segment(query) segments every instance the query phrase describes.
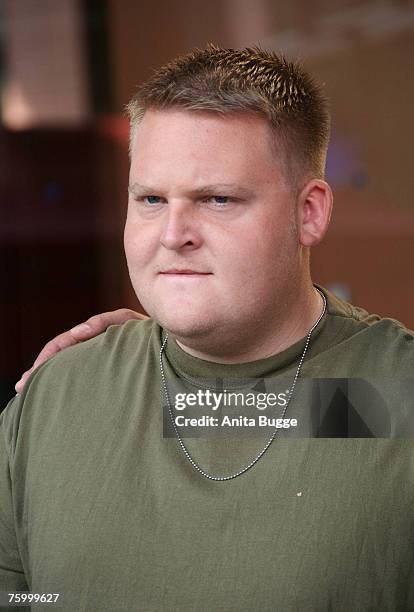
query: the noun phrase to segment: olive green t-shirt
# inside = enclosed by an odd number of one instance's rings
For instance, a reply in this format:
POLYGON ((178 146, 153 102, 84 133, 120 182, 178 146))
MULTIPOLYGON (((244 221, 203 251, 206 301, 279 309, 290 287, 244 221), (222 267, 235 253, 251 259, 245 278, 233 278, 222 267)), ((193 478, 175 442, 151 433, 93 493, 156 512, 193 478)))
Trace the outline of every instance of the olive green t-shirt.
MULTIPOLYGON (((0 592, 22 590, 60 594, 56 604, 40 604, 32 609, 78 611, 304 611, 389 611, 414 609, 414 467, 413 410, 414 334, 395 321, 377 317, 342 301, 326 291, 328 310, 314 334, 297 384, 284 415, 297 418, 298 426, 280 430, 260 460, 241 476, 225 481, 209 480, 190 464, 171 426, 160 369, 160 347, 166 333, 152 320, 115 325, 98 337, 64 351, 38 369, 0 416, 0 592)), ((306 339, 274 356, 246 364, 220 365, 189 356, 170 336, 162 358, 167 386, 179 379, 186 390, 197 388, 245 389, 257 380, 286 392, 292 382, 306 339)), ((246 465, 266 445, 270 429, 251 436, 195 436, 182 438, 191 456, 201 468, 211 475, 230 475, 246 465)), ((283 402, 274 412, 283 412, 283 402)))

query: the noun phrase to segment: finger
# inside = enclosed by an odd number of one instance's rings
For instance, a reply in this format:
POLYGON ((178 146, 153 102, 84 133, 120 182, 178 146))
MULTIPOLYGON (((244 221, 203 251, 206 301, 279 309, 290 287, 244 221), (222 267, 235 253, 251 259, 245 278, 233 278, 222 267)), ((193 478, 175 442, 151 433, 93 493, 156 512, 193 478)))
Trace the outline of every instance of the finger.
POLYGON ((32 367, 23 374, 20 380, 16 383, 15 388, 19 394, 22 390, 25 383, 34 369, 35 369, 64 348, 71 346, 77 342, 70 334, 69 332, 65 332, 47 343, 37 357, 32 367))
POLYGON ((131 319, 143 320, 148 318, 147 316, 130 309, 123 308, 90 317, 87 321, 57 336, 46 344, 36 359, 32 367, 22 375, 21 379, 16 383, 15 388, 18 393, 21 392, 27 379, 35 368, 39 367, 43 363, 63 349, 74 345, 81 341, 92 338, 106 330, 111 325, 121 324, 131 319))
POLYGON ((33 369, 39 366, 47 360, 59 352, 63 349, 72 346, 78 342, 71 334, 69 330, 57 336, 45 345, 42 350, 37 357, 31 369, 33 369))
POLYGON ((34 362, 33 366, 23 374, 20 380, 16 383, 15 388, 18 393, 21 392, 28 378, 33 371, 43 363, 65 348, 67 348, 76 344, 83 339, 87 339, 94 336, 100 332, 95 332, 91 327, 87 327, 87 333, 82 336, 85 336, 76 338, 74 334, 72 334, 72 330, 67 331, 60 334, 46 344, 41 351, 34 362))
POLYGON ((141 320, 148 318, 147 316, 132 310, 123 308, 113 311, 107 312, 92 316, 85 322, 71 329, 70 332, 76 340, 85 340, 93 337, 103 332, 111 325, 118 325, 122 324, 128 320, 134 319, 141 320))
POLYGON ((23 373, 19 381, 15 384, 15 389, 17 393, 21 392, 27 380, 35 368, 36 368, 53 356, 61 350, 78 342, 70 336, 69 332, 65 332, 47 343, 39 354, 31 368, 23 373))
POLYGON ((25 372, 24 372, 20 380, 16 383, 15 387, 16 393, 21 393, 24 387, 25 383, 29 377, 33 370, 33 368, 30 369, 25 372))
POLYGON ((109 325, 120 324, 130 319, 144 319, 148 317, 129 309, 120 309, 118 310, 104 313, 91 317, 85 322, 57 336, 46 344, 34 362, 33 367, 34 369, 63 349, 74 345, 80 341, 89 339, 105 331, 109 325))

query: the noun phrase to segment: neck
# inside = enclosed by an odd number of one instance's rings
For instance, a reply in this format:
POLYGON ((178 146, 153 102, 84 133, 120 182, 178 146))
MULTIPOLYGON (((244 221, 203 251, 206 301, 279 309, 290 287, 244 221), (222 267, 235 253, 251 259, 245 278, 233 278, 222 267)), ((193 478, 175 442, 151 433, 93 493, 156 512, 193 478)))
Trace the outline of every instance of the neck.
POLYGON ((235 334, 230 332, 231 340, 222 337, 220 342, 204 343, 204 347, 195 346, 186 339, 174 338, 178 345, 187 353, 195 357, 211 362, 227 364, 245 363, 266 358, 281 352, 307 336, 311 328, 317 321, 323 310, 323 299, 319 292, 310 281, 307 287, 297 291, 279 307, 279 311, 274 313, 275 316, 265 322, 257 321, 252 322, 247 333, 242 337, 237 335, 238 341, 234 342, 235 334))

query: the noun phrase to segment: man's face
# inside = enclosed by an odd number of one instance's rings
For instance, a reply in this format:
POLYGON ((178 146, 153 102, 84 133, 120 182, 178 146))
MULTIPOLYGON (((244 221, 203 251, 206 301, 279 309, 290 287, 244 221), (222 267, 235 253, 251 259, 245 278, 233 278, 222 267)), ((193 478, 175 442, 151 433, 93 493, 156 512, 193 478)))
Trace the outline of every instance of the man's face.
POLYGON ((272 319, 283 306, 286 291, 292 292, 297 285, 301 260, 295 217, 295 201, 283 178, 283 167, 271 146, 270 129, 263 118, 245 115, 220 116, 214 113, 171 110, 147 111, 137 131, 131 159, 129 204, 125 233, 125 248, 131 280, 139 300, 150 315, 179 338, 193 343, 208 337, 224 341, 252 325, 272 325, 272 319))

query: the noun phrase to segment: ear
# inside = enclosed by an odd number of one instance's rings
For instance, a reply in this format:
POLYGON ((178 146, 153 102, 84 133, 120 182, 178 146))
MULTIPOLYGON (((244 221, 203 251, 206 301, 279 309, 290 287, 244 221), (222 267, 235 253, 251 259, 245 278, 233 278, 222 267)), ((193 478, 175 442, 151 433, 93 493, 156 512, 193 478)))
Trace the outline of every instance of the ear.
POLYGON ((302 246, 309 247, 316 245, 322 240, 327 230, 330 220, 333 202, 333 196, 331 188, 325 181, 318 179, 311 179, 305 186, 300 193, 297 200, 298 222, 299 240, 302 246))

